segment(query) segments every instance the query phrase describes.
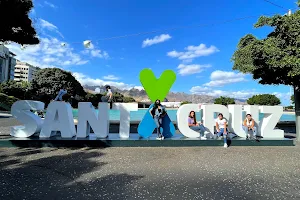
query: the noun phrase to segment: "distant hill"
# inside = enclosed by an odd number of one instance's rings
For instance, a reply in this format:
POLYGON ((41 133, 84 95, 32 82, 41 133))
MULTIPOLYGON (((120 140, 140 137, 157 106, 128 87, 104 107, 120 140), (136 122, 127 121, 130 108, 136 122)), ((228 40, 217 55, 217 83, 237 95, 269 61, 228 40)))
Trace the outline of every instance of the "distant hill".
MULTIPOLYGON (((215 98, 215 97, 210 96, 206 95, 202 95, 188 94, 183 92, 173 93, 175 92, 171 92, 167 95, 166 99, 168 99, 166 101, 172 102, 176 102, 187 101, 195 103, 213 103, 215 98)), ((134 89, 126 90, 122 90, 115 87, 111 86, 113 92, 118 92, 124 95, 124 96, 128 96, 132 97, 137 101, 141 102, 142 101, 149 101, 148 97, 145 91, 143 90, 134 89)), ((100 88, 101 92, 105 92, 105 87, 103 86, 85 86, 87 85, 83 86, 86 91, 92 93, 96 93, 95 90, 96 88, 100 88)), ((247 105, 246 100, 239 99, 235 99, 236 103, 236 104, 240 104, 245 105, 246 103, 247 105)))

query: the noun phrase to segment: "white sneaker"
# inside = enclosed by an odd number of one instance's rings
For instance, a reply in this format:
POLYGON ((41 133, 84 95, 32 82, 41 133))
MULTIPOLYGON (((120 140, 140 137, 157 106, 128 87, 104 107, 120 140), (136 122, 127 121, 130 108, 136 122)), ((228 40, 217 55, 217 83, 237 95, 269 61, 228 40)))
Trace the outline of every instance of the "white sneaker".
POLYGON ((161 137, 157 137, 156 140, 161 140, 161 137))
POLYGON ((161 140, 164 140, 164 136, 163 137, 162 135, 161 140))
POLYGON ((224 143, 224 148, 228 148, 228 147, 227 143, 224 143))
POLYGON ((207 140, 207 138, 203 136, 199 138, 202 140, 207 140))

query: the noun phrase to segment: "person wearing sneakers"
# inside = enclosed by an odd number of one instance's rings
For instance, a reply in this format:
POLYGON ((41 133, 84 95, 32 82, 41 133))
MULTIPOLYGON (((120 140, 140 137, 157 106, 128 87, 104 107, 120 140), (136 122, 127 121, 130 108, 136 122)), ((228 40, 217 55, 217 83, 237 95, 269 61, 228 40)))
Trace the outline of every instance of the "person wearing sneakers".
POLYGON ((197 122, 196 120, 195 111, 191 111, 189 114, 188 120, 188 124, 191 129, 195 131, 199 131, 200 132, 200 136, 202 140, 206 140, 208 138, 204 137, 205 128, 201 122, 197 122))
POLYGON ((251 115, 252 114, 247 114, 245 119, 243 123, 243 129, 246 133, 247 135, 247 139, 256 139, 256 134, 257 130, 255 126, 255 122, 251 115), (251 133, 250 135, 251 131, 253 133, 253 137, 251 137, 251 133))
POLYGON ((228 147, 227 140, 227 135, 228 131, 227 126, 227 121, 224 117, 223 119, 223 114, 221 113, 219 113, 217 118, 216 121, 217 138, 221 136, 223 136, 224 140, 224 147, 226 148, 228 147))
POLYGON ((153 118, 156 124, 157 130, 157 139, 159 140, 163 140, 164 138, 162 134, 161 133, 160 129, 162 125, 162 118, 166 115, 166 111, 165 108, 161 103, 159 99, 157 99, 154 104, 152 108, 149 111, 153 118))

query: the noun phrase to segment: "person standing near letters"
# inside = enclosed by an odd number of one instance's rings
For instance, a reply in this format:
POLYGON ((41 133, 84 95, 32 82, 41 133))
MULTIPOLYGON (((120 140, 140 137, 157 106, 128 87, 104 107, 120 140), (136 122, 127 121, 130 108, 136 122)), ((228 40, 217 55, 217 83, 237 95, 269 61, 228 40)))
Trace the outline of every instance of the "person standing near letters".
POLYGON ((164 137, 161 133, 160 129, 162 126, 162 118, 167 114, 166 111, 165 107, 162 105, 159 99, 157 99, 154 104, 152 108, 149 111, 154 120, 156 124, 157 132, 157 140, 163 140, 164 138, 164 137))
POLYGON ((224 147, 226 148, 228 147, 227 140, 227 135, 228 131, 227 126, 227 121, 224 117, 223 119, 223 114, 221 113, 219 113, 217 118, 216 121, 217 138, 221 136, 223 136, 224 140, 224 147))
POLYGON ((108 85, 105 87, 107 92, 106 96, 102 96, 101 99, 102 102, 106 102, 110 103, 110 109, 112 109, 112 104, 113 94, 111 90, 111 87, 108 85))

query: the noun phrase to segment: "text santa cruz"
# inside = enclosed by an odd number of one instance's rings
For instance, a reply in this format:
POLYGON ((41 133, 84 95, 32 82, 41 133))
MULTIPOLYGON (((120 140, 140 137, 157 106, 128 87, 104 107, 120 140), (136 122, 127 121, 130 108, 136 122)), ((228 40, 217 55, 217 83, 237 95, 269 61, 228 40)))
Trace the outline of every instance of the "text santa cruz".
MULTIPOLYGON (((42 138, 48 138, 55 135, 59 130, 62 138, 71 138, 75 136, 79 138, 86 138, 90 133, 90 126, 98 138, 106 138, 109 133, 109 108, 107 103, 99 103, 98 108, 98 114, 90 102, 80 102, 78 106, 78 122, 76 131, 72 112, 72 108, 70 104, 63 102, 51 102, 48 107, 44 120, 30 111, 33 110, 44 110, 45 104, 39 101, 25 100, 14 102, 10 113, 19 121, 24 125, 20 126, 15 126, 11 128, 11 135, 15 137, 29 137, 35 134, 42 138)), ((284 138, 284 131, 279 129, 274 129, 276 125, 283 113, 283 107, 279 106, 231 105, 226 106, 214 104, 209 105, 187 104, 179 107, 177 114, 177 123, 179 131, 185 136, 191 138, 199 137, 201 133, 191 130, 187 123, 188 116, 190 111, 202 112, 202 120, 207 132, 213 133, 215 129, 215 124, 214 113, 223 113, 224 118, 228 120, 228 129, 241 137, 245 137, 246 135, 241 126, 245 113, 250 113, 257 124, 258 135, 268 138, 284 138), (263 119, 259 120, 259 113, 264 113, 263 119)), ((120 119, 119 136, 122 138, 129 138, 130 134, 130 112, 138 111, 138 103, 114 103, 112 109, 120 111, 120 119)))

